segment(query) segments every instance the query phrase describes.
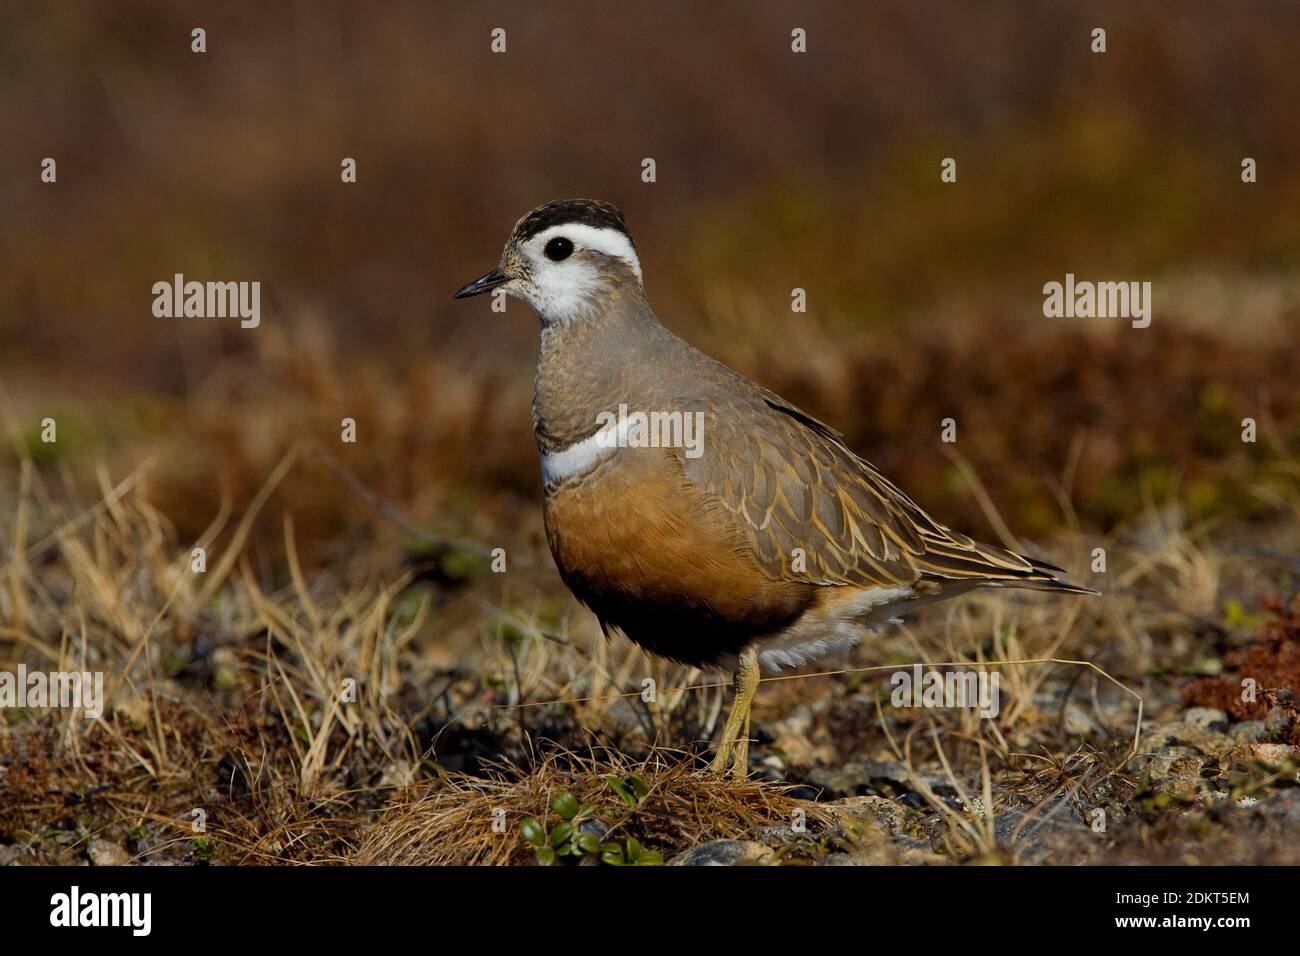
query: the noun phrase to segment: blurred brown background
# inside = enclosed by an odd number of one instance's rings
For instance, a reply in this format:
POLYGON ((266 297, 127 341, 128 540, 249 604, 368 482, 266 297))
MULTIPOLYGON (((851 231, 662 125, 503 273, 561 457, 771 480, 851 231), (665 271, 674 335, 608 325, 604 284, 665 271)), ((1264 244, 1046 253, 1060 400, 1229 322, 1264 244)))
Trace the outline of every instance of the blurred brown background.
MULTIPOLYGON (((505 512, 532 515, 539 492, 528 418, 536 323, 517 302, 501 317, 483 300, 453 304, 450 292, 493 264, 516 217, 557 196, 598 196, 623 207, 643 258, 650 298, 667 326, 842 428, 855 446, 955 525, 989 535, 967 480, 938 446, 939 418, 959 420, 958 445, 1020 532, 1039 535, 1070 521, 1107 528, 1165 498, 1201 514, 1265 515, 1257 490, 1300 449, 1300 389, 1295 382, 1300 224, 1300 7, 1286 3, 872 3, 604 3, 184 4, 9 4, 0 36, 0 366, 10 426, 46 464, 107 459, 119 474, 147 450, 158 453, 157 491, 184 533, 204 526, 223 491, 245 501, 295 438, 336 442, 340 415, 357 416, 362 441, 338 453, 421 520, 491 536, 505 512), (1154 325, 1138 332, 1119 320, 1045 320, 1041 285, 1064 276, 1154 282, 1154 325), (188 279, 262 281, 262 328, 242 331, 235 320, 153 318, 151 284, 180 272, 188 279), (60 418, 58 452, 31 444, 45 414, 60 418), (1239 442, 1241 417, 1262 422, 1258 446, 1239 442), (341 158, 357 158, 359 183, 340 183, 341 158), (58 184, 39 183, 44 156, 58 159, 58 184), (939 161, 957 158, 958 183, 940 184, 939 161), (1259 183, 1240 182, 1242 157, 1259 161, 1259 183), (789 311, 793 287, 808 289, 808 314, 789 311), (1090 53, 1090 29, 1107 29, 1108 53, 1090 53), (208 53, 190 53, 190 29, 206 28, 208 53), (508 53, 489 52, 492 28, 507 29, 508 53), (807 29, 808 53, 791 53, 791 28, 807 29), (642 158, 656 159, 658 182, 640 182, 642 158)), ((322 536, 374 519, 345 514, 337 482, 320 472, 284 485, 297 509, 317 508, 322 536)))

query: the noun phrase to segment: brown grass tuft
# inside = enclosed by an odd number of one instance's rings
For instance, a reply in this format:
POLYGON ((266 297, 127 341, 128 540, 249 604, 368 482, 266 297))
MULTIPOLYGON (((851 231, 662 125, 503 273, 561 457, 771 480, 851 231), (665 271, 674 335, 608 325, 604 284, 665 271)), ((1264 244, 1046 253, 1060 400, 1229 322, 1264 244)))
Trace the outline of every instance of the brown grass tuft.
POLYGON ((789 789, 751 780, 740 782, 716 777, 694 766, 686 755, 657 751, 639 761, 610 750, 586 756, 568 752, 550 753, 533 768, 501 767, 483 779, 454 774, 421 788, 386 810, 381 820, 369 830, 353 861, 361 864, 420 865, 527 864, 535 861, 533 851, 520 835, 520 823, 531 816, 549 826, 560 820, 550 807, 556 795, 567 791, 582 804, 594 804, 596 819, 609 828, 605 840, 624 840, 632 836, 647 848, 661 850, 666 858, 676 850, 714 839, 754 839, 765 827, 788 827, 797 811, 805 811, 810 825, 830 822, 830 815, 787 795, 789 789), (649 793, 630 811, 607 782, 610 777, 624 779, 633 775, 644 781, 649 793), (504 819, 504 830, 492 828, 496 819, 504 819))

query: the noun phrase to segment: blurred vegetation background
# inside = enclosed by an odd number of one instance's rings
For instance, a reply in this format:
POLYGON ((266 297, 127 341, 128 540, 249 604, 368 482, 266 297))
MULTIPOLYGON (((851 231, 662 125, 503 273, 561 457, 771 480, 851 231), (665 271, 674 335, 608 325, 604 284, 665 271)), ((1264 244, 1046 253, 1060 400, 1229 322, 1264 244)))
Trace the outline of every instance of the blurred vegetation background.
MULTIPOLYGON (((1300 6, 1280 3, 1129 3, 659 3, 632 8, 578 0, 562 3, 227 4, 204 8, 157 2, 10 5, 0 37, 0 370, 11 466, 23 444, 42 466, 71 473, 102 460, 116 477, 151 455, 150 490, 185 538, 205 528, 225 495, 242 508, 294 441, 315 437, 422 523, 488 539, 538 537, 540 490, 528 416, 536 323, 517 302, 499 316, 483 301, 452 303, 451 291, 493 265, 516 217, 550 198, 593 195, 621 205, 639 245, 652 303, 668 327, 845 431, 852 445, 952 525, 991 538, 969 476, 977 474, 1011 527, 1031 538, 1067 524, 1108 532, 1154 503, 1192 515, 1270 519, 1268 483, 1293 480, 1300 428, 1296 357, 1300 231, 1300 6), (1069 271, 1084 279, 1154 282, 1154 323, 1142 331, 1121 320, 1044 319, 1041 287, 1069 271), (151 285, 173 277, 262 282, 262 323, 153 317, 151 285), (965 472, 938 441, 944 417, 955 417, 965 472), (46 414, 59 420, 59 445, 42 448, 35 436, 46 414), (338 445, 341 417, 358 419, 358 445, 338 445), (38 181, 45 156, 58 160, 58 184, 38 181), (206 28, 208 53, 190 52, 190 29, 206 28), (958 182, 940 183, 942 158, 958 160, 958 182), (1258 420, 1260 441, 1243 445, 1240 421, 1258 420), (340 182, 342 158, 357 159, 359 182, 340 182), (790 312, 792 288, 807 289, 808 313, 790 312), (807 29, 808 53, 791 53, 792 28, 807 29), (507 53, 489 51, 492 28, 507 29, 507 53), (1259 182, 1242 184, 1241 160, 1257 159, 1259 182), (1091 53, 1091 29, 1107 29, 1107 53, 1091 53), (639 180, 644 157, 656 159, 657 182, 639 180)), ((292 505, 307 558, 325 560, 329 543, 369 534, 376 519, 331 473, 305 460, 276 492, 292 505)))

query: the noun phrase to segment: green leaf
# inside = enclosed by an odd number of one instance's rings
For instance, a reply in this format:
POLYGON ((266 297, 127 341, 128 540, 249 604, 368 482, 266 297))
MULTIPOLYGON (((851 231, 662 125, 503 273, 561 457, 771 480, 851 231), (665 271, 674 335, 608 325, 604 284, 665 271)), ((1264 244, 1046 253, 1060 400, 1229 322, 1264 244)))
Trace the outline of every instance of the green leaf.
POLYGON ((663 861, 662 854, 658 851, 643 851, 636 860, 634 865, 641 866, 663 866, 663 861))
POLYGON ((614 851, 606 851, 602 852, 601 857, 602 863, 609 865, 618 866, 626 865, 620 848, 614 851))
POLYGON ((599 839, 593 834, 583 833, 577 835, 572 843, 584 854, 593 855, 601 852, 601 845, 599 839))
POLYGON ((546 844, 546 831, 542 824, 535 818, 529 817, 521 822, 520 827, 521 834, 528 843, 539 848, 546 844))
POLYGON ((624 781, 611 775, 606 778, 609 785, 619 796, 629 808, 635 809, 637 803, 637 799, 634 794, 630 791, 624 781))
POLYGON ((536 856, 538 864, 544 866, 550 866, 555 864, 556 860, 556 852, 549 847, 542 847, 536 851, 536 856))
POLYGON ((565 791, 556 795, 552 801, 552 807, 557 814, 566 820, 571 820, 576 816, 580 809, 577 801, 570 792, 565 791))
POLYGON ((558 824, 552 831, 550 837, 550 843, 552 847, 558 848, 565 844, 574 833, 574 829, 570 823, 563 822, 558 824))
POLYGON ((630 785, 637 798, 638 802, 646 797, 649 792, 649 787, 643 779, 635 775, 631 775, 628 779, 630 785))

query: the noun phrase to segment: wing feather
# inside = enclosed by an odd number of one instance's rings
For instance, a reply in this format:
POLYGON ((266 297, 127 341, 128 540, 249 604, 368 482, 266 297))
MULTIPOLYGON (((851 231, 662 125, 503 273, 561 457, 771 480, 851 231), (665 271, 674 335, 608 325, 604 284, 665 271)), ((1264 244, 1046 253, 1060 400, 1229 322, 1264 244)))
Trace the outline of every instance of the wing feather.
POLYGON ((925 579, 977 580, 982 583, 1086 591, 1055 577, 1058 568, 993 546, 979 543, 938 523, 872 466, 851 451, 840 434, 770 393, 746 381, 751 391, 710 403, 706 413, 703 453, 694 458, 678 453, 687 481, 728 511, 764 572, 774 579, 866 587, 910 585, 925 579), (803 549, 804 563, 796 562, 797 549, 803 549))

